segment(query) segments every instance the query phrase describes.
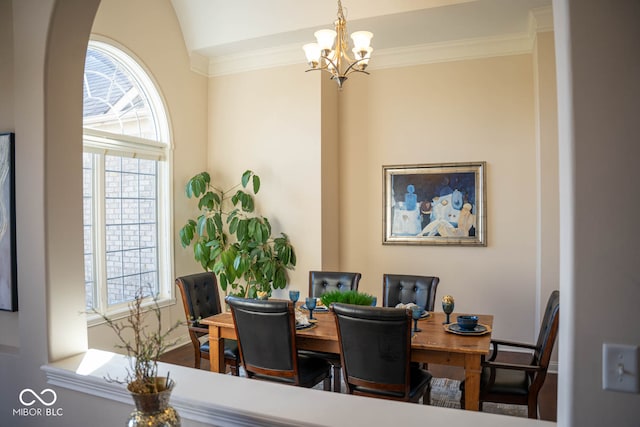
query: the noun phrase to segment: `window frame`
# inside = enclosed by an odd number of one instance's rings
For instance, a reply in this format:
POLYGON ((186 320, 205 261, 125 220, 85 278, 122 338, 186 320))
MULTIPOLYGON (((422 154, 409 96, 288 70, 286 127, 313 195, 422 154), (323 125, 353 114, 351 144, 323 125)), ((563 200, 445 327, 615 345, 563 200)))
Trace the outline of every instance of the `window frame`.
MULTIPOLYGON (((88 48, 98 49, 115 58, 122 67, 135 79, 145 93, 154 121, 158 141, 83 127, 83 156, 85 152, 99 155, 99 167, 93 166, 93 207, 92 212, 94 223, 92 227, 93 239, 93 259, 95 286, 94 309, 114 319, 125 317, 128 312, 129 301, 108 305, 104 253, 106 246, 105 236, 104 187, 104 163, 106 155, 140 158, 156 161, 156 197, 157 209, 156 216, 157 230, 158 294, 155 303, 151 297, 146 298, 143 304, 145 308, 156 303, 162 308, 176 303, 175 286, 173 286, 174 269, 173 222, 173 150, 171 126, 166 103, 157 83, 150 72, 139 58, 122 45, 103 37, 92 36, 89 42, 88 48), (101 203, 97 202, 95 195, 102 199, 101 203)), ((86 316, 88 327, 105 323, 101 314, 90 313, 86 316)))

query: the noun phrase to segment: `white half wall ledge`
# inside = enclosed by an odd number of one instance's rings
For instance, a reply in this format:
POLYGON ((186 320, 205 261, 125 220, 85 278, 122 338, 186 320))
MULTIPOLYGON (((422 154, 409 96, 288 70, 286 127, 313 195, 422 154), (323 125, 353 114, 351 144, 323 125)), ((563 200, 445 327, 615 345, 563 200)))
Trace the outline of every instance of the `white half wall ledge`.
MULTIPOLYGON (((188 420, 215 426, 324 426, 423 425, 427 419, 429 425, 489 427, 534 427, 555 426, 556 423, 507 416, 355 396, 302 388, 219 374, 197 369, 162 363, 159 369, 160 376, 168 373, 177 383, 171 397, 171 404, 178 412, 183 421, 188 420), (309 419, 309 414, 317 414, 313 419, 309 419)), ((84 353, 43 366, 49 384, 93 396, 97 399, 107 399, 133 405, 133 401, 124 385, 105 381, 107 374, 113 378, 124 378, 128 362, 125 356, 98 350, 89 350, 84 353)), ((114 414, 114 424, 120 422, 123 414, 114 414)))

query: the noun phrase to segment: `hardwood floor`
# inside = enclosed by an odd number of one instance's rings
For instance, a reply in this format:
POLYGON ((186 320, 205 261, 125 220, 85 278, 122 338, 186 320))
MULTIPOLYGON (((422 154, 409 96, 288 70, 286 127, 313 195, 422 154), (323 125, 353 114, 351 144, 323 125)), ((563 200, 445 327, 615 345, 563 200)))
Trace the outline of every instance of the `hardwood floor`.
MULTIPOLYGON (((539 401, 540 419, 550 421, 557 421, 557 374, 552 374, 548 373, 545 383, 539 395, 539 401)), ((194 362, 193 349, 190 343, 166 353, 161 357, 161 361, 183 366, 193 367, 194 362)), ((428 369, 434 377, 449 378, 459 380, 464 379, 464 372, 462 368, 430 364, 428 369)), ((526 356, 520 353, 509 353, 507 357, 503 359, 505 362, 518 363, 526 362, 526 356)), ((209 370, 209 360, 202 360, 200 369, 209 370)))

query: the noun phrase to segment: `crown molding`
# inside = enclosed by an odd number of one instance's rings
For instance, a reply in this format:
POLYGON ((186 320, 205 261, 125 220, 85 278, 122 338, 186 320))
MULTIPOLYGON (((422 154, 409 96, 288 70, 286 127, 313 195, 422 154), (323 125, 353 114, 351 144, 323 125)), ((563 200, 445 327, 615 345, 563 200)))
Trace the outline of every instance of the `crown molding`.
POLYGON ((536 8, 529 11, 529 30, 530 34, 534 34, 538 32, 549 32, 554 30, 553 26, 554 24, 552 6, 545 6, 547 7, 536 8))
POLYGON ((371 69, 377 69, 394 68, 426 64, 483 58, 531 53, 533 45, 533 41, 528 34, 523 33, 504 36, 460 40, 449 42, 427 44, 379 51, 371 61, 371 69))
MULTIPOLYGON (((553 31, 553 20, 551 7, 547 7, 531 10, 529 17, 529 32, 451 41, 380 50, 376 51, 371 61, 370 70, 403 67, 425 64, 483 58, 531 53, 537 32, 553 31)), ((191 66, 194 71, 213 77, 276 67, 293 65, 306 66, 301 46, 296 44, 238 53, 238 54, 208 58, 197 53, 191 53, 191 66)))
POLYGON ((190 52, 190 58, 191 70, 197 73, 205 76, 209 76, 209 58, 203 55, 199 54, 195 52, 190 52))

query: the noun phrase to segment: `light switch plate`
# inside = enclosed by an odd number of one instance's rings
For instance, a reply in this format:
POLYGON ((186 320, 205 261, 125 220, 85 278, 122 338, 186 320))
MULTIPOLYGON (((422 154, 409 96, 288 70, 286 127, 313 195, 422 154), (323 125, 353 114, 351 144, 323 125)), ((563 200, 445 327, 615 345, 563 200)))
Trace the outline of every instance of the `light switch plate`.
POLYGON ((607 390, 634 393, 640 393, 639 356, 639 346, 607 343, 603 343, 603 389, 607 390))

